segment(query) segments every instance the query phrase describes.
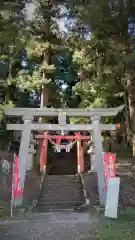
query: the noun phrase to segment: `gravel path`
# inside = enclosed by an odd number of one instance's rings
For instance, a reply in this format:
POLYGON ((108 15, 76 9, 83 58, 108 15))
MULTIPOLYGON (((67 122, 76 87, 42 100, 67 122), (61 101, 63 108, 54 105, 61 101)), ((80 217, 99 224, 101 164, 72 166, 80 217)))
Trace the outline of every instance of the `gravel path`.
POLYGON ((88 240, 94 240, 97 238, 94 236, 92 236, 91 229, 92 224, 94 224, 98 223, 98 219, 97 218, 92 216, 91 217, 89 213, 75 213, 66 212, 62 213, 47 213, 43 215, 39 216, 33 216, 33 218, 28 220, 28 219, 24 220, 12 221, 6 221, 0 222, 0 239, 3 240, 58 240, 70 240, 74 239, 79 240, 83 239, 88 240))

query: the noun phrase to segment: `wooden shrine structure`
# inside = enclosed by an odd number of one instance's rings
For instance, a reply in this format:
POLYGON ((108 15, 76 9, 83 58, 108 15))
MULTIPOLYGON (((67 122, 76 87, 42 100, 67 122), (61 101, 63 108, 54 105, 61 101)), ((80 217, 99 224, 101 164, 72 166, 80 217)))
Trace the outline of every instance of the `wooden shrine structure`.
MULTIPOLYGON (((112 124, 100 124, 100 117, 112 116, 116 116, 119 112, 123 110, 124 106, 114 108, 86 109, 65 109, 43 108, 13 108, 3 107, 4 113, 8 116, 23 117, 24 124, 7 124, 7 130, 22 131, 22 133, 19 153, 20 161, 20 174, 21 184, 24 189, 25 175, 28 156, 28 153, 31 131, 37 131, 41 132, 42 131, 46 132, 53 131, 75 131, 73 132, 83 131, 92 132, 92 138, 94 142, 94 146, 96 154, 96 169, 98 180, 98 186, 100 202, 100 206, 105 206, 106 197, 105 182, 104 167, 102 151, 103 152, 102 144, 101 131, 112 131, 116 129, 116 126, 112 124), (66 124, 66 117, 88 117, 93 124, 66 124), (34 117, 55 117, 58 116, 58 124, 50 124, 40 123, 34 122, 34 117)), ((20 200, 20 205, 22 202, 20 200)))
POLYGON ((51 135, 46 132, 45 131, 44 135, 38 135, 37 134, 36 139, 39 139, 41 141, 41 145, 40 164, 40 169, 41 173, 42 171, 46 172, 47 159, 48 147, 48 140, 52 144, 56 152, 60 152, 64 149, 66 152, 70 152, 71 149, 76 143, 77 147, 77 167, 78 173, 80 173, 84 172, 84 151, 82 143, 82 141, 90 141, 90 136, 84 136, 79 132, 77 132, 75 136, 71 136, 55 135, 51 135), (66 140, 71 141, 69 144, 64 144, 66 145, 61 144, 62 140, 66 140))

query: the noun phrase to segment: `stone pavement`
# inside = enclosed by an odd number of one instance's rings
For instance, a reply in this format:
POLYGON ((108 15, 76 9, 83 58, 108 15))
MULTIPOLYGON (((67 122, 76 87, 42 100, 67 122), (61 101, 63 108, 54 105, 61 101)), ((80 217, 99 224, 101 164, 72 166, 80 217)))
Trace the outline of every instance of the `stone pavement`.
POLYGON ((95 240, 96 238, 92 233, 92 228, 93 224, 95 226, 98 222, 98 221, 97 217, 92 216, 88 213, 76 213, 66 212, 62 212, 60 213, 46 213, 41 215, 35 216, 34 215, 31 219, 6 221, 0 221, 0 239, 3 240, 58 240, 82 240, 95 240))

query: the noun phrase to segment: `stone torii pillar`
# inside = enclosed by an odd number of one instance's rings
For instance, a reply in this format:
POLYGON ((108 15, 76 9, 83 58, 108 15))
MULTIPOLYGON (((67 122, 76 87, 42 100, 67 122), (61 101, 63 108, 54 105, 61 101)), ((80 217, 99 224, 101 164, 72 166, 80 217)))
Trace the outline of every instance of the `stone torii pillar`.
POLYGON ((98 181, 98 187, 100 202, 100 206, 105 206, 106 200, 105 178, 104 169, 103 153, 102 140, 101 136, 100 121, 100 116, 93 115, 91 118, 92 122, 93 129, 93 133, 94 147, 96 155, 95 157, 96 165, 96 169, 98 181))
MULTIPOLYGON (((24 115, 23 117, 24 125, 24 131, 23 129, 21 139, 19 152, 20 168, 20 180, 22 189, 24 190, 25 177, 26 173, 27 164, 29 151, 29 145, 31 137, 31 127, 30 129, 29 124, 31 124, 33 119, 33 116, 24 115)), ((18 199, 17 204, 18 206, 22 204, 23 198, 19 198, 21 199, 18 199)))
POLYGON ((48 141, 47 132, 44 133, 45 138, 43 139, 41 148, 40 159, 40 172, 45 173, 46 173, 47 159, 48 153, 47 155, 48 151, 48 141))

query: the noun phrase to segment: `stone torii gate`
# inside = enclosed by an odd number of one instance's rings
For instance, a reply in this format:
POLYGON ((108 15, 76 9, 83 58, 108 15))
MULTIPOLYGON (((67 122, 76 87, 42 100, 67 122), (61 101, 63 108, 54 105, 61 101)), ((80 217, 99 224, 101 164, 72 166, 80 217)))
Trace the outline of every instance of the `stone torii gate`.
MULTIPOLYGON (((102 153, 103 151, 102 144, 101 131, 111 131, 116 129, 116 126, 112 124, 100 124, 100 117, 112 116, 116 116, 118 112, 123 111, 124 105, 119 107, 113 108, 88 109, 90 108, 84 109, 65 109, 43 108, 13 108, 3 107, 6 116, 22 116, 24 123, 22 124, 7 124, 7 130, 22 131, 22 135, 21 140, 19 153, 20 161, 20 176, 22 188, 24 188, 25 176, 27 162, 28 156, 28 151, 31 133, 31 131, 63 131, 61 132, 68 131, 82 131, 93 132, 94 147, 96 154, 96 168, 98 180, 98 187, 100 202, 100 206, 105 206, 106 196, 105 185, 104 166, 102 153), (93 124, 66 124, 65 117, 89 117, 93 124), (51 124, 37 123, 33 122, 34 117, 53 117, 57 116, 60 124, 51 124)), ((21 200, 19 204, 22 204, 22 200, 21 200)))

